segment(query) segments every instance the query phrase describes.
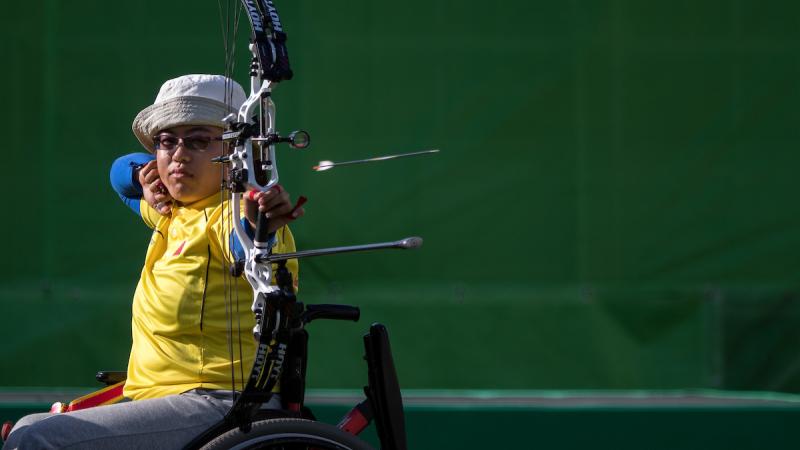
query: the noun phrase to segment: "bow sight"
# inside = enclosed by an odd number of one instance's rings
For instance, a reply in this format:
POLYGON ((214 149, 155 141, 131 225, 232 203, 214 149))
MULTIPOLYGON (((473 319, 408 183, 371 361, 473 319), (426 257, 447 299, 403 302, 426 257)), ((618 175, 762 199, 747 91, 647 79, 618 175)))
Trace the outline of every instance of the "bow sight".
POLYGON ((295 130, 285 137, 271 130, 261 134, 261 127, 259 123, 236 122, 236 115, 231 114, 224 120, 227 126, 222 138, 223 142, 236 150, 228 154, 212 159, 214 163, 233 163, 230 174, 229 187, 231 191, 240 193, 246 191, 249 186, 261 190, 265 190, 277 183, 278 179, 273 146, 278 143, 288 143, 293 149, 307 149, 310 145, 310 134, 303 130, 295 130))

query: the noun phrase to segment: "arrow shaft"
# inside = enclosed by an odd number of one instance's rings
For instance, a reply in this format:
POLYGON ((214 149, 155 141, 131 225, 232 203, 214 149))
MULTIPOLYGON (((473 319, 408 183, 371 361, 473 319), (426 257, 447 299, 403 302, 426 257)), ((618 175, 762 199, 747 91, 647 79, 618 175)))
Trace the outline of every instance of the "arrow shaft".
POLYGON ((358 160, 338 162, 333 162, 332 164, 328 164, 320 167, 329 167, 345 165, 359 164, 386 160, 419 155, 434 153, 441 151, 438 149, 433 149, 429 150, 400 154, 390 155, 358 160))

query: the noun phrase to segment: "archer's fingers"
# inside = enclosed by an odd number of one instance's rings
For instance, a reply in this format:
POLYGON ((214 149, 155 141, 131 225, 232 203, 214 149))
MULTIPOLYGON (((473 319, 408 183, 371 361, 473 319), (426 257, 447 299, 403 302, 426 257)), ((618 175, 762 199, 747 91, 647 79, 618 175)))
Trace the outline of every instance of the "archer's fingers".
POLYGON ((282 227, 290 223, 296 219, 304 215, 305 212, 303 207, 298 207, 294 209, 283 215, 270 218, 268 225, 268 229, 270 233, 274 233, 282 227))
POLYGON ((279 185, 275 185, 267 191, 251 190, 243 197, 248 200, 257 202, 263 198, 269 198, 284 192, 283 188, 279 185))
POLYGON ((259 209, 259 211, 265 214, 268 219, 277 218, 288 215, 292 211, 292 207, 291 203, 287 202, 285 203, 281 203, 270 208, 266 210, 259 209))
POLYGON ((144 179, 145 185, 149 185, 152 191, 152 186, 156 184, 162 184, 157 170, 150 170, 144 174, 144 179))
POLYGON ((171 201, 163 202, 159 201, 152 205, 151 206, 162 215, 168 215, 171 211, 172 205, 171 201))
POLYGON ((263 213, 271 212, 285 206, 291 208, 291 204, 289 195, 287 192, 283 192, 275 194, 268 191, 258 198, 259 211, 263 213))
POLYGON ((162 181, 160 179, 156 179, 156 181, 150 184, 148 188, 151 192, 158 194, 168 194, 168 192, 162 181))
POLYGON ((144 164, 139 167, 136 173, 137 178, 140 184, 145 185, 145 175, 152 169, 154 165, 154 160, 144 164))
POLYGON ((280 185, 276 185, 266 191, 261 191, 253 190, 249 192, 246 198, 258 204, 260 212, 264 213, 274 208, 282 202, 289 202, 290 199, 288 194, 280 185))
POLYGON ((154 192, 154 197, 155 202, 165 203, 169 203, 173 200, 171 196, 165 191, 154 192))

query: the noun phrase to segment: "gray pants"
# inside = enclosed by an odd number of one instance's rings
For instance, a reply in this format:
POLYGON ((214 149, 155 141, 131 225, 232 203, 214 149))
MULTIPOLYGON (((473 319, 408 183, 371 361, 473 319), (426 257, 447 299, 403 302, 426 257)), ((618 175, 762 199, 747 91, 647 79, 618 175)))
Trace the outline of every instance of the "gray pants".
MULTIPOLYGON (((230 391, 215 391, 193 390, 182 394, 156 399, 143 400, 96 407, 68 413, 58 414, 43 413, 26 416, 17 422, 2 450, 50 449, 179 449, 223 418, 232 404, 230 391)), ((264 407, 279 408, 280 402, 277 395, 264 407)))

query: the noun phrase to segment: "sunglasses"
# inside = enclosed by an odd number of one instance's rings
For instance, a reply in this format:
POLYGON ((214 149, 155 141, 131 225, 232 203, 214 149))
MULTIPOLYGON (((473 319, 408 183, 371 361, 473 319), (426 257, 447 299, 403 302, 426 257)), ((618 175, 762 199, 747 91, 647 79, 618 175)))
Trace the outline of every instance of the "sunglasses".
POLYGON ((222 137, 213 137, 200 135, 194 136, 188 136, 181 138, 168 134, 161 134, 152 137, 156 150, 174 150, 180 145, 189 150, 198 151, 207 149, 211 141, 221 141, 222 137))

